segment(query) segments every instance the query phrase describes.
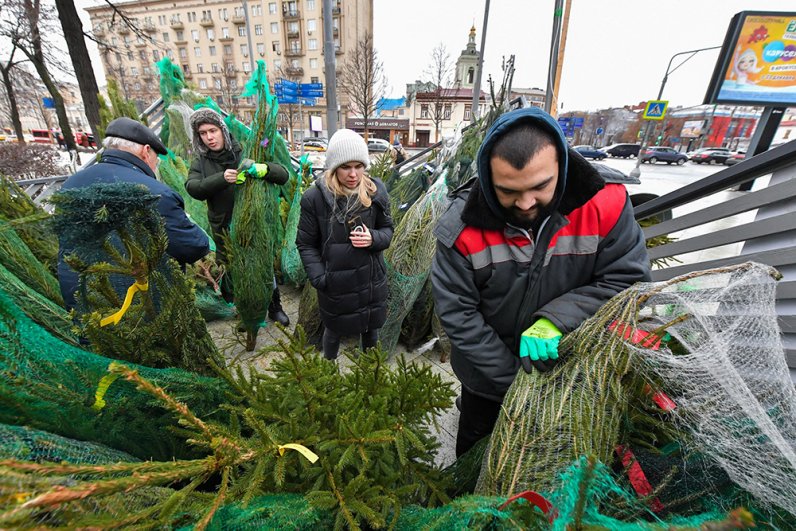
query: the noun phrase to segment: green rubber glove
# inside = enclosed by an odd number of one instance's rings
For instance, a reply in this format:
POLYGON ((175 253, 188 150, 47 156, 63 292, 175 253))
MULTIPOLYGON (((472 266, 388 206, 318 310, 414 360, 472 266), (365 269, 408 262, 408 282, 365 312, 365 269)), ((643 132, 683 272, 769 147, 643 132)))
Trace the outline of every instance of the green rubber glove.
POLYGON ((548 370, 552 367, 546 362, 558 359, 558 346, 562 333, 551 321, 545 318, 541 318, 534 323, 522 333, 520 340, 520 360, 524 370, 530 374, 533 366, 542 372, 548 370))
POLYGON ((239 166, 239 172, 236 180, 236 184, 243 184, 248 177, 253 178, 264 178, 267 174, 269 170, 268 165, 264 163, 256 163, 250 159, 244 159, 239 166))

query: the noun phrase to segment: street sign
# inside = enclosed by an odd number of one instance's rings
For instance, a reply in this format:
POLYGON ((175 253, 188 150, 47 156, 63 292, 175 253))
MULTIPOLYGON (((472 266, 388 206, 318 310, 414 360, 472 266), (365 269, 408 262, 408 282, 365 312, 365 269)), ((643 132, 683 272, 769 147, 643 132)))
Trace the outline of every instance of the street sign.
POLYGON ((280 88, 276 90, 276 94, 278 95, 282 94, 283 95, 289 96, 296 97, 299 95, 297 90, 293 88, 280 87, 280 88))
POLYGON ((314 106, 316 105, 316 101, 318 101, 314 98, 301 98, 301 101, 303 105, 314 106))
POLYGON ((53 98, 45 97, 43 97, 42 100, 44 108, 51 109, 55 109, 55 103, 53 98))
POLYGON ((302 88, 299 92, 300 95, 306 97, 323 97, 324 95, 322 90, 305 90, 302 88))
POLYGON ((604 132, 604 128, 600 127, 599 126, 596 130, 596 134, 598 135, 602 135, 604 132))
POLYGON ((302 91, 303 92, 307 90, 323 90, 323 84, 321 83, 302 83, 301 82, 300 87, 302 91))
POLYGON ((289 88, 294 90, 298 89, 299 84, 290 80, 282 79, 281 78, 280 83, 283 88, 289 88))
POLYGON ((298 98, 295 96, 285 96, 281 97, 277 96, 277 99, 280 104, 298 104, 298 98))
POLYGON ((668 107, 668 101, 655 100, 647 102, 643 116, 643 119, 650 120, 655 120, 659 121, 664 119, 666 111, 668 107))
POLYGON ((572 121, 573 127, 576 128, 581 128, 583 127, 584 119, 583 117, 575 117, 572 121))

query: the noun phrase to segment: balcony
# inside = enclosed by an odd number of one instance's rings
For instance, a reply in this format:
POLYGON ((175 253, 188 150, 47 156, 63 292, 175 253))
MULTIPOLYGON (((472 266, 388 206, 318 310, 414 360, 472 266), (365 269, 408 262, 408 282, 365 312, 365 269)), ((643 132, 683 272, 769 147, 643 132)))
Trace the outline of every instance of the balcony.
POLYGON ((233 37, 229 35, 227 35, 219 37, 219 41, 222 42, 229 42, 233 41, 233 37))
POLYGON ((183 37, 183 38, 174 41, 172 42, 176 45, 183 45, 187 44, 188 41, 183 37))
POLYGON ((231 20, 233 24, 244 24, 246 23, 245 16, 241 15, 235 15, 231 17, 231 20))
POLYGON ((285 20, 298 19, 300 18, 300 10, 296 9, 294 10, 290 10, 286 8, 283 8, 283 17, 285 20))
POLYGON ((192 74, 193 75, 189 70, 184 70, 183 72, 184 78, 188 79, 192 78, 192 74))
POLYGON ((214 22, 212 18, 202 18, 200 21, 200 25, 203 27, 212 27, 214 26, 214 22))
POLYGON ((342 55, 343 53, 342 49, 340 45, 336 45, 335 48, 335 54, 338 55, 342 55))
POLYGON ((338 3, 338 5, 332 7, 332 11, 333 15, 340 15, 341 13, 341 7, 338 3))
POLYGON ((136 41, 135 46, 141 48, 143 48, 147 46, 149 44, 145 41, 136 41))
POLYGON ((156 26, 151 22, 146 22, 142 25, 142 29, 146 32, 151 33, 155 33, 157 30, 156 26))
POLYGON ((297 30, 288 30, 287 33, 288 38, 297 38, 300 36, 300 32, 297 30))
POLYGON ((97 36, 101 36, 105 34, 105 25, 101 23, 98 23, 93 29, 93 33, 97 36))
POLYGON ((291 76, 299 77, 304 75, 304 68, 300 67, 287 66, 285 69, 287 75, 293 77, 291 76))
POLYGON ((229 69, 225 69, 224 74, 227 78, 236 78, 237 73, 235 69, 231 69, 227 68, 229 69))
POLYGON ((130 28, 127 24, 121 23, 120 23, 116 32, 121 35, 125 35, 130 34, 130 28))
POLYGON ((289 48, 285 50, 285 56, 288 57, 295 57, 302 56, 304 55, 303 51, 301 47, 292 47, 294 48, 289 48))
POLYGON ((184 29, 184 25, 182 21, 180 20, 171 20, 170 25, 171 28, 175 30, 180 30, 184 29))

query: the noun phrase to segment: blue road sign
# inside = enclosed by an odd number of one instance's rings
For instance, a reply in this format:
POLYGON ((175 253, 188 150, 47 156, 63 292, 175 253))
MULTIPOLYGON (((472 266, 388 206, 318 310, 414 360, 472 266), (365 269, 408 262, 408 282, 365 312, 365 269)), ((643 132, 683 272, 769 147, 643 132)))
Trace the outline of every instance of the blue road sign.
POLYGON ((314 106, 316 105, 316 101, 318 101, 314 98, 301 98, 301 101, 303 105, 314 106))
POLYGON ((302 91, 309 90, 323 90, 323 84, 321 83, 302 83, 301 82, 300 87, 302 91))
POLYGON ((42 101, 44 108, 53 109, 55 109, 55 106, 54 99, 49 97, 44 97, 43 96, 42 101))
POLYGON ((599 135, 603 134, 604 132, 604 128, 600 127, 599 126, 596 130, 596 134, 599 135))
POLYGON ((293 88, 281 87, 277 90, 276 91, 277 95, 281 94, 284 95, 289 96, 296 97, 299 95, 297 90, 293 88))
POLYGON ((321 90, 303 90, 303 89, 299 91, 300 96, 311 97, 323 97, 324 95, 323 91, 321 90))
POLYGON ((583 117, 577 117, 573 118, 572 123, 574 128, 579 128, 583 127, 584 119, 583 117))
POLYGON ((285 96, 281 97, 277 96, 277 99, 280 104, 298 104, 298 98, 294 96, 285 96))
POLYGON ((298 89, 299 84, 290 80, 282 79, 280 81, 281 86, 284 88, 298 89))

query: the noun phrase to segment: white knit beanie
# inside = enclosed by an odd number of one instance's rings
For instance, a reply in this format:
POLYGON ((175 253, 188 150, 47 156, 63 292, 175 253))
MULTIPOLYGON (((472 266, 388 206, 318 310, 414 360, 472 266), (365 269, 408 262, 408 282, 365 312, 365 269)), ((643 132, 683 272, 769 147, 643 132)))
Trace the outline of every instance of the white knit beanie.
POLYGON ((333 135, 328 144, 326 155, 326 169, 333 171, 342 165, 349 162, 356 161, 363 163, 366 169, 369 167, 370 163, 368 148, 366 143, 360 135, 354 131, 349 129, 340 129, 333 135))

